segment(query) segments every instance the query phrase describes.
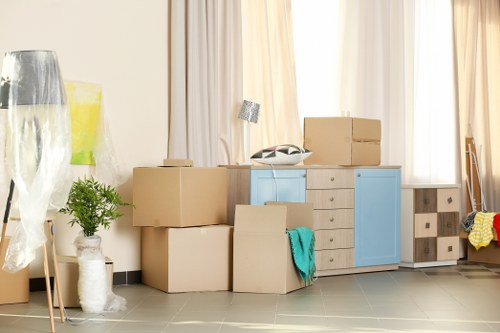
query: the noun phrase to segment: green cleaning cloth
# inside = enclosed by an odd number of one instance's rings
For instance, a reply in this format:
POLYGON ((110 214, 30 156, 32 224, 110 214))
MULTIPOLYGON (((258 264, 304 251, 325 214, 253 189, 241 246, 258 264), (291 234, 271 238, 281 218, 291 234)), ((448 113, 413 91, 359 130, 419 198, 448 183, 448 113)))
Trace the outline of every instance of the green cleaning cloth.
POLYGON ((314 247, 315 240, 314 233, 310 228, 304 227, 299 227, 287 231, 290 240, 292 255, 296 268, 297 267, 300 276, 303 281, 306 281, 306 285, 310 285, 312 283, 312 279, 316 270, 315 264, 314 247))

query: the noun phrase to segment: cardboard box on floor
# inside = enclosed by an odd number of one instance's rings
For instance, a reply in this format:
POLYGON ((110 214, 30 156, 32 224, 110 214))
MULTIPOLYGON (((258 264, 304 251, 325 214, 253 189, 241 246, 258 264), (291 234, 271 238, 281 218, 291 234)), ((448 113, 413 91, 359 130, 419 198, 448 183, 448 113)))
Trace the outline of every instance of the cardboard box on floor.
POLYGON ((232 254, 232 226, 226 225, 213 225, 209 226, 182 228, 143 227, 141 239, 141 255, 142 283, 161 290, 174 293, 179 292, 214 291, 231 290, 232 254))
MULTIPOLYGON (((59 284, 61 291, 63 305, 68 308, 81 306, 79 301, 78 288, 79 269, 77 257, 75 256, 58 256, 57 259, 59 278, 59 284)), ((108 277, 109 288, 112 289, 113 283, 113 261, 107 257, 105 259, 106 269, 108 277)), ((58 289, 54 288, 53 299, 53 307, 59 307, 59 302, 57 290, 58 289)))
POLYGON ((0 257, 0 304, 21 303, 29 302, 29 268, 27 267, 15 273, 8 273, 1 269, 3 266, 7 249, 10 241, 10 237, 6 237, 3 246, 0 257))
POLYGON ((233 255, 233 291, 238 292, 285 294, 292 291, 305 287, 305 283, 301 279, 293 261, 289 238, 286 232, 287 229, 292 229, 300 226, 313 227, 313 206, 309 203, 283 203, 269 203, 265 206, 251 205, 237 205, 235 215, 233 255))
POLYGON ((487 247, 482 247, 477 251, 474 246, 467 240, 467 260, 470 261, 481 263, 500 264, 500 246, 498 242, 498 236, 494 228, 492 231, 494 236, 493 240, 490 243, 487 247))
POLYGON ((186 227, 227 223, 227 181, 226 168, 219 167, 211 168, 177 167, 138 167, 133 170, 133 221, 133 226, 143 226, 186 227))
POLYGON ((304 118, 304 147, 313 152, 313 154, 303 162, 307 165, 341 165, 345 166, 356 165, 380 165, 380 155, 381 124, 380 120, 373 119, 342 117, 319 117, 315 118, 304 118))

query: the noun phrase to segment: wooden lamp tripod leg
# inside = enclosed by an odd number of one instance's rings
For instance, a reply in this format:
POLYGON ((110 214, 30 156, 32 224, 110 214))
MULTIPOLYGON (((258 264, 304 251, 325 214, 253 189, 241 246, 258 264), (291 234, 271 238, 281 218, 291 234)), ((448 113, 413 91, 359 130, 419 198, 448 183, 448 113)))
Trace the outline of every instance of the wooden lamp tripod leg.
POLYGON ((57 291, 57 295, 58 299, 61 322, 62 323, 66 322, 65 321, 64 307, 60 284, 58 266, 55 244, 55 227, 53 224, 53 220, 49 218, 48 223, 49 230, 51 245, 52 243, 52 249, 54 268, 54 286, 57 291))
POLYGON ((55 333, 54 319, 53 312, 52 295, 51 291, 50 276, 48 262, 48 260, 47 247, 45 242, 43 245, 44 260, 43 258, 44 267, 45 279, 46 283, 47 295, 48 307, 49 311, 50 321, 51 333, 55 333))

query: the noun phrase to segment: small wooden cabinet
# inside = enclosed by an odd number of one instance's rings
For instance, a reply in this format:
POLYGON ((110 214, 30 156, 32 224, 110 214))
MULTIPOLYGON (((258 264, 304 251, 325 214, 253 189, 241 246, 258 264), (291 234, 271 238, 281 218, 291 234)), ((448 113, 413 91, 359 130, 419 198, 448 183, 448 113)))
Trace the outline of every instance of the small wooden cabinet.
POLYGON ((460 187, 456 185, 423 185, 419 186, 404 186, 402 190, 401 240, 401 266, 414 268, 431 266, 450 265, 456 264, 459 256, 460 187))

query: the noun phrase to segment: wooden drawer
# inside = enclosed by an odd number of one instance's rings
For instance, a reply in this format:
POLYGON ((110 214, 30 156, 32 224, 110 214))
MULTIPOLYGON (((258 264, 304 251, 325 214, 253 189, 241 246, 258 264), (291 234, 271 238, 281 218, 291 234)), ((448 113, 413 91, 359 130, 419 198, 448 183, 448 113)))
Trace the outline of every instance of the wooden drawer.
POLYGON ((437 189, 434 188, 430 189, 414 189, 414 213, 433 213, 437 212, 437 189))
POLYGON ((459 232, 459 212, 445 212, 437 214, 438 222, 437 226, 438 231, 437 233, 438 237, 453 236, 458 236, 459 232))
POLYGON ((353 174, 354 170, 350 169, 307 169, 306 186, 307 189, 323 189, 346 188, 354 188, 354 178, 353 174))
POLYGON ((319 230, 315 231, 315 250, 337 249, 342 248, 354 248, 354 229, 335 229, 333 230, 319 230))
POLYGON ((313 214, 314 220, 313 230, 326 229, 349 228, 354 228, 354 209, 336 209, 334 210, 314 210, 313 214))
POLYGON ((437 189, 437 212, 456 212, 460 211, 460 189, 456 188, 452 188, 446 189, 437 189))
POLYGON ((419 238, 415 239, 414 257, 414 261, 417 262, 436 261, 437 257, 437 239, 434 237, 427 238, 419 238))
POLYGON ((313 203, 313 209, 329 209, 350 208, 354 208, 354 189, 336 189, 332 190, 306 190, 306 202, 310 202, 313 203))
POLYGON ((414 237, 416 238, 433 237, 437 237, 437 213, 430 213, 426 214, 414 214, 414 237))
POLYGON ((343 249, 329 250, 315 251, 315 258, 316 266, 317 270, 340 269, 341 268, 349 268, 354 266, 354 249, 353 248, 349 249, 343 249))
POLYGON ((459 239, 458 235, 453 237, 437 237, 437 260, 459 260, 459 239))

